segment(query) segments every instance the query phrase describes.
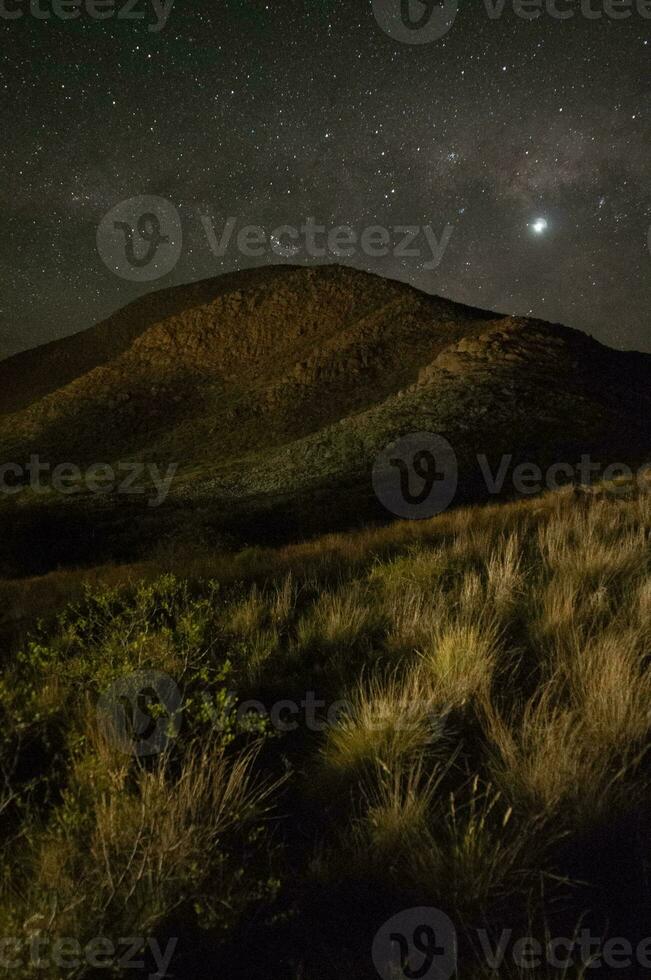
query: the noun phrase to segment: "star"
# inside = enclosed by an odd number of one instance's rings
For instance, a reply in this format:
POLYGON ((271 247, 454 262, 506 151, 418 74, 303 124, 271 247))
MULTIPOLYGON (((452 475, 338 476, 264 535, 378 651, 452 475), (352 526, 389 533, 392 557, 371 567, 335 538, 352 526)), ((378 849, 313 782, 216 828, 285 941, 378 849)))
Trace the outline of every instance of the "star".
MULTIPOLYGON (((265 230, 266 245, 257 258, 242 254, 235 243, 221 257, 219 272, 278 262, 281 244, 268 238, 275 227, 301 225, 309 216, 331 229, 346 223, 358 228, 454 228, 453 239, 436 270, 425 272, 418 257, 358 253, 346 262, 473 306, 535 314, 585 330, 612 346, 650 350, 651 261, 647 97, 648 20, 635 13, 608 31, 606 23, 576 16, 561 35, 554 17, 541 15, 528 27, 522 18, 487 18, 485 3, 471 4, 443 38, 415 46, 383 34, 369 3, 357 5, 337 0, 303 4, 298 19, 292 5, 224 3, 196 0, 187 16, 174 5, 166 28, 149 32, 156 4, 146 2, 147 14, 122 32, 85 15, 56 23, 15 22, 0 116, 12 138, 0 143, 0 165, 10 178, 0 196, 0 265, 11 288, 3 299, 14 351, 87 327, 139 296, 142 288, 106 271, 95 250, 95 233, 106 213, 119 202, 140 195, 162 196, 184 215, 184 246, 176 268, 150 288, 166 288, 215 275, 215 259, 196 214, 207 210, 265 230), (235 37, 243 40, 242 57, 235 64, 226 54, 235 37), (80 36, 91 52, 86 62, 75 47, 80 36), (513 247, 521 235, 530 248, 513 247)), ((381 0, 398 10, 401 0, 381 0)))

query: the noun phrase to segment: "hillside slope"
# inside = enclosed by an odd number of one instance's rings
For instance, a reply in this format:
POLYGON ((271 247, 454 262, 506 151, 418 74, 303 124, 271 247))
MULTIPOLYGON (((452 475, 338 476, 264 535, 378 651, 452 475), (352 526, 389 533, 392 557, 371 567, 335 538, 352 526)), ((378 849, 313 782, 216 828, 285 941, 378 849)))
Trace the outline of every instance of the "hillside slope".
MULTIPOLYGON (((528 501, 454 510, 431 520, 335 534, 285 547, 223 552, 213 547, 174 561, 76 570, 0 585, 3 662, 0 817, 5 887, 0 894, 0 925, 5 936, 23 936, 26 923, 44 923, 44 941, 50 936, 137 936, 176 937, 173 976, 197 980, 342 980, 398 976, 373 968, 373 937, 400 909, 441 909, 458 930, 459 980, 586 977, 586 970, 489 969, 483 950, 529 937, 580 936, 648 949, 650 794, 648 761, 651 687, 651 495, 591 497, 582 507, 569 490, 528 501)), ((66 974, 38 967, 15 977, 57 980, 66 974)))
MULTIPOLYGON (((240 518, 282 512, 285 529, 300 532, 387 515, 374 498, 370 475, 376 454, 398 436, 417 431, 439 432, 451 442, 460 462, 460 500, 486 496, 476 457, 485 455, 496 470, 502 455, 547 466, 555 461, 575 464, 585 451, 603 462, 640 462, 648 457, 651 411, 651 356, 611 350, 570 328, 476 310, 422 293, 408 286, 341 266, 310 268, 282 266, 234 274, 148 295, 89 330, 0 363, 0 454, 22 465, 33 453, 54 466, 65 461, 82 467, 125 460, 179 466, 167 504, 177 507, 204 505, 219 511, 220 526, 236 524, 240 518)), ((72 501, 98 502, 81 487, 72 501)))

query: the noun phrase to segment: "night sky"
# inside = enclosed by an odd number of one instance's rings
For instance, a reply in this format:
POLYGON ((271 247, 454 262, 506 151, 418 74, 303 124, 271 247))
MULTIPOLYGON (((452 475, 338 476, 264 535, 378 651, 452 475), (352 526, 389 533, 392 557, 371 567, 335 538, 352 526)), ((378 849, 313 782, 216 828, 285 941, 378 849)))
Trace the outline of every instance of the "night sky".
MULTIPOLYGON (((423 268, 432 255, 426 246, 420 256, 354 254, 339 261, 412 283, 419 288, 488 309, 535 316, 581 328, 613 346, 651 350, 647 313, 650 303, 649 67, 651 24, 634 6, 628 19, 586 18, 578 0, 558 0, 559 10, 574 9, 570 19, 521 19, 507 2, 503 16, 491 19, 482 0, 463 0, 448 32, 428 43, 407 43, 383 30, 370 0, 177 0, 162 30, 150 0, 137 0, 144 19, 92 19, 85 10, 77 20, 41 19, 29 13, 29 0, 4 0, 4 10, 25 10, 24 17, 0 20, 3 68, 0 260, 4 284, 0 314, 0 353, 7 353, 85 328, 144 292, 249 266, 290 261, 267 248, 261 257, 241 255, 234 241, 222 257, 211 254, 201 216, 210 216, 218 237, 227 218, 270 231, 280 225, 302 226, 310 216, 323 226, 351 225, 359 235, 369 226, 399 227, 429 225, 438 238, 448 225, 452 233, 438 268, 423 268), (110 271, 97 250, 97 231, 103 217, 121 201, 142 195, 162 197, 179 211, 184 242, 173 271, 151 281, 127 281, 110 271)), ((430 16, 420 0, 413 0, 412 16, 430 16)), ((400 0, 383 0, 387 17, 400 0)), ((591 0, 591 9, 603 10, 603 0, 591 0)), ((302 252, 291 261, 311 261, 302 252)), ((38 0, 45 11, 53 0, 38 0)))

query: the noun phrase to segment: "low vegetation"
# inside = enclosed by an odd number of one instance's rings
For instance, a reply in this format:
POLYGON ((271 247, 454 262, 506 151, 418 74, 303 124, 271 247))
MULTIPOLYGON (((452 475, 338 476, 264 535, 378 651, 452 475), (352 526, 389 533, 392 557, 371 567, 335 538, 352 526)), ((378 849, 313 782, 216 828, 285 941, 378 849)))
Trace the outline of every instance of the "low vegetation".
MULTIPOLYGON (((519 972, 512 962, 490 973, 477 948, 477 929, 534 936, 573 935, 582 924, 636 941, 639 909, 649 908, 649 731, 651 724, 651 497, 647 494, 574 496, 570 490, 529 501, 455 511, 435 519, 327 537, 275 550, 187 554, 131 567, 108 567, 1 584, 5 609, 6 655, 0 691, 0 747, 3 860, 0 931, 5 938, 76 936, 82 944, 98 936, 180 937, 171 975, 286 978, 290 980, 376 976, 370 950, 378 926, 401 909, 431 905, 449 914, 459 934, 460 976, 582 976, 581 970, 519 972), (146 710, 161 739, 154 752, 128 753, 104 699, 135 670, 155 689, 146 710), (159 677, 172 678, 182 700, 174 711, 156 685, 159 677)), ((14 976, 61 977, 61 968, 32 965, 24 955, 14 976)), ((83 963, 68 975, 92 976, 83 963)))

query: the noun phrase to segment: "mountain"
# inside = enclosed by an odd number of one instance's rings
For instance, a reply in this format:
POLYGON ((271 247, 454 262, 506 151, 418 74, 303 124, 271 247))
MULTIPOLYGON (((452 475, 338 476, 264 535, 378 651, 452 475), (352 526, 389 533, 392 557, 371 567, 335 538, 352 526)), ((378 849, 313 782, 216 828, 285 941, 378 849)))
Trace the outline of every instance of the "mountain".
POLYGON ((91 494, 84 488, 60 501, 49 495, 27 493, 4 500, 0 520, 22 528, 32 511, 41 517, 50 508, 92 513, 93 534, 102 523, 126 524, 135 506, 154 538, 182 521, 226 529, 288 536, 389 516, 372 493, 371 468, 378 453, 397 436, 422 431, 443 434, 459 457, 459 500, 485 498, 488 489, 477 456, 495 473, 503 456, 526 462, 575 464, 585 452, 601 462, 638 464, 648 457, 651 412, 651 355, 611 350, 582 333, 563 326, 472 309, 363 272, 339 266, 304 267, 280 266, 242 272, 149 294, 89 330, 0 361, 0 448, 2 459, 23 464, 33 453, 53 466, 65 462, 82 467, 119 461, 178 468, 165 505, 148 511, 140 498, 91 494))

